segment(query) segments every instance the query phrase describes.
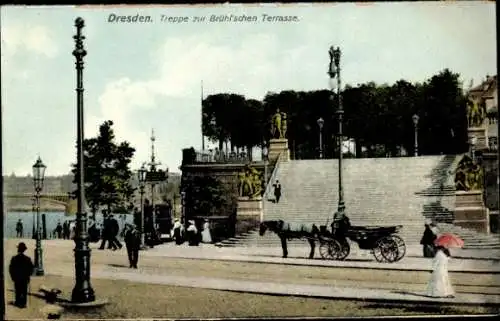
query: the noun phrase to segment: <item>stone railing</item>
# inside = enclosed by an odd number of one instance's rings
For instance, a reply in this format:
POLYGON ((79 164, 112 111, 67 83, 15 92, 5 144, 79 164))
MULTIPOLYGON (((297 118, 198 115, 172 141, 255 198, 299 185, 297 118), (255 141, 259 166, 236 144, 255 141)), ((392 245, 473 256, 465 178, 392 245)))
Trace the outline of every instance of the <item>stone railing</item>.
POLYGON ((218 151, 217 153, 212 150, 207 150, 205 151, 196 151, 195 163, 245 163, 251 161, 250 157, 245 152, 239 153, 233 152, 227 153, 218 151))
POLYGON ((277 181, 276 180, 277 175, 281 159, 283 157, 283 153, 281 153, 275 163, 273 171, 270 177, 266 183, 265 181, 266 187, 264 192, 263 199, 264 201, 268 200, 269 195, 273 187, 272 181, 273 182, 277 181))

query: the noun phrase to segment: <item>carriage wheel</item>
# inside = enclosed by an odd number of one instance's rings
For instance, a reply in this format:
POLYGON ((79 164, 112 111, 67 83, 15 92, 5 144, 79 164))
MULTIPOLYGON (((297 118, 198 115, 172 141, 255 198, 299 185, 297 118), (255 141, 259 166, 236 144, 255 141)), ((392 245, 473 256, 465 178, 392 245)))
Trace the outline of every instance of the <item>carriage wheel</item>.
POLYGON ((320 241, 320 246, 319 250, 320 254, 323 259, 336 259, 337 254, 341 249, 340 245, 337 241, 332 239, 333 240, 324 240, 320 241))
POLYGON ((343 240, 336 240, 336 241, 340 246, 340 251, 337 252, 337 254, 335 258, 337 260, 345 260, 348 256, 350 252, 350 246, 346 239, 341 239, 343 240))
POLYGON ((387 262, 387 260, 382 253, 384 246, 383 242, 384 238, 381 238, 375 242, 375 245, 373 249, 373 254, 377 262, 382 262, 380 263, 387 262))
POLYGON ((385 258, 386 262, 387 262, 391 263, 396 261, 399 254, 399 252, 398 247, 396 241, 391 237, 393 236, 387 236, 383 238, 382 238, 379 243, 380 243, 381 255, 385 258))
POLYGON ((406 252, 406 248, 405 243, 403 239, 397 235, 392 235, 391 237, 394 242, 395 242, 397 250, 397 255, 394 261, 392 262, 397 262, 399 261, 405 256, 406 252))

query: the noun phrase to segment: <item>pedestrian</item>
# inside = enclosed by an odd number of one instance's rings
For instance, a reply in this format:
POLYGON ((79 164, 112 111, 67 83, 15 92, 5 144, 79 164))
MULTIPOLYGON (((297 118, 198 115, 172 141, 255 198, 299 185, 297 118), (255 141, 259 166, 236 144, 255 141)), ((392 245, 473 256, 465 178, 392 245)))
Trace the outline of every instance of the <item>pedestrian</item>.
POLYGON ((198 246, 199 244, 199 242, 198 229, 196 228, 194 220, 190 220, 188 221, 189 225, 186 231, 188 243, 189 246, 198 246))
POLYGON ((70 221, 69 226, 70 236, 69 234, 69 239, 74 239, 76 235, 76 222, 74 221, 70 221))
POLYGON ((62 235, 62 232, 63 228, 60 222, 59 220, 55 229, 55 233, 57 238, 60 239, 62 235))
POLYGON ((202 242, 205 243, 212 243, 212 239, 210 229, 210 225, 208 219, 205 219, 202 232, 202 242))
POLYGON ((22 219, 19 219, 17 223, 16 224, 16 237, 19 238, 23 238, 23 224, 22 219))
POLYGON ((181 245, 184 241, 184 227, 179 220, 180 219, 175 219, 174 225, 173 228, 173 238, 176 244, 177 245, 181 245))
POLYGON ((101 244, 99 248, 99 250, 104 250, 105 248, 106 242, 108 242, 108 249, 112 248, 111 247, 110 234, 110 222, 108 216, 107 216, 105 211, 103 211, 103 215, 104 219, 103 222, 103 226, 101 234, 101 238, 102 238, 101 244))
POLYGON ((436 240, 437 236, 432 229, 431 226, 432 222, 426 221, 425 225, 425 229, 422 237, 420 243, 423 247, 423 256, 426 258, 431 258, 435 256, 436 252, 436 248, 434 244, 435 239, 436 240))
POLYGON ((70 233, 69 222, 67 221, 66 220, 63 224, 63 239, 69 239, 70 235, 70 233))
POLYGON ((138 230, 135 226, 127 223, 125 227, 125 238, 124 236, 129 262, 129 267, 137 269, 137 267, 139 256, 139 252, 141 244, 140 232, 138 230))
POLYGON ((275 203, 279 203, 279 201, 281 197, 282 191, 282 187, 279 181, 280 180, 276 180, 275 184, 273 184, 274 190, 275 199, 275 203))
POLYGON ((110 228, 109 233, 110 231, 110 244, 113 250, 120 249, 124 246, 120 243, 120 242, 117 237, 119 234, 119 230, 120 230, 118 222, 113 216, 114 215, 110 215, 109 219, 110 228))
POLYGON ((20 242, 17 247, 18 249, 18 254, 12 257, 9 268, 10 275, 12 280, 14 284, 15 292, 15 305, 20 308, 25 308, 27 304, 28 285, 29 285, 31 275, 32 275, 34 266, 32 261, 29 257, 24 254, 27 248, 24 242, 20 242))
POLYGON ((448 271, 448 262, 451 255, 448 249, 439 245, 436 249, 436 253, 434 257, 433 264, 433 269, 430 280, 427 287, 427 295, 431 297, 444 297, 453 298, 455 293, 450 281, 448 271))

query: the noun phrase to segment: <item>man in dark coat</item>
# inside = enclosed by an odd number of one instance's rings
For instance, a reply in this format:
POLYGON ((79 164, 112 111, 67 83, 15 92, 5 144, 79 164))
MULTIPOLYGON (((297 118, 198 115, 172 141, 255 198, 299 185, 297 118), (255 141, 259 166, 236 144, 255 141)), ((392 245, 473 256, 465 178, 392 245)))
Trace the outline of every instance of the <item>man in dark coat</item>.
POLYGON ((16 237, 21 238, 23 237, 23 223, 21 219, 19 219, 16 225, 16 237))
POLYGON ((60 222, 58 222, 56 228, 55 227, 56 236, 59 240, 61 238, 62 234, 63 228, 60 222))
POLYGON ((129 267, 137 269, 137 267, 139 256, 139 252, 141 244, 141 238, 140 233, 134 225, 128 224, 125 226, 125 230, 124 237, 126 246, 129 262, 129 267))
POLYGON ((34 266, 31 259, 23 253, 27 250, 26 244, 22 242, 18 244, 18 254, 12 257, 9 268, 10 275, 15 287, 15 305, 21 308, 25 308, 27 303, 27 299, 28 287, 30 281, 30 277, 33 272, 34 266))
POLYGON ((436 248, 434 244, 435 239, 436 240, 437 236, 433 230, 432 229, 432 225, 434 225, 430 222, 426 222, 425 225, 425 229, 422 237, 420 243, 423 247, 423 256, 426 258, 432 258, 434 257, 436 252, 436 248))
POLYGON ((103 217, 104 215, 103 224, 103 228, 101 234, 102 241, 100 246, 99 248, 100 250, 104 250, 105 248, 106 242, 108 242, 108 250, 111 246, 110 235, 110 229, 109 216, 108 218, 103 210, 103 217))
POLYGON ((275 201, 277 203, 279 203, 280 198, 282 193, 281 190, 282 188, 280 183, 279 180, 276 180, 275 184, 273 184, 274 189, 275 201))
POLYGON ((63 239, 69 239, 70 237, 70 231, 69 222, 67 221, 66 220, 63 224, 63 239))
POLYGON ((109 223, 110 241, 110 246, 111 246, 113 250, 120 249, 124 246, 120 243, 117 237, 119 234, 119 226, 118 221, 112 216, 114 215, 110 215, 109 223))

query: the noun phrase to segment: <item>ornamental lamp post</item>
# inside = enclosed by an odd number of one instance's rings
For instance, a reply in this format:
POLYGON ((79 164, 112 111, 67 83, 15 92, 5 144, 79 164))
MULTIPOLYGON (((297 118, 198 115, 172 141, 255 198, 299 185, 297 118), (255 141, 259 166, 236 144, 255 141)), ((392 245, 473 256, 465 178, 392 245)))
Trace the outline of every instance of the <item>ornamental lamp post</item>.
POLYGON ((419 116, 416 114, 415 113, 412 117, 413 122, 414 126, 414 155, 415 157, 418 156, 418 128, 419 116))
POLYGON ((264 162, 264 192, 263 207, 261 213, 260 222, 263 222, 264 219, 265 205, 267 197, 267 192, 268 178, 268 153, 267 142, 264 142, 264 144, 262 148, 262 158, 264 162))
POLYGON ((43 188, 44 176, 46 168, 42 161, 40 157, 38 158, 33 166, 33 179, 35 192, 36 222, 36 244, 35 248, 34 255, 35 260, 34 265, 33 275, 38 276, 44 276, 43 259, 43 252, 41 242, 42 232, 41 228, 40 209, 40 193, 43 188))
POLYGON ((471 153, 471 157, 474 163, 476 160, 476 150, 475 152, 477 142, 477 138, 476 136, 472 136, 470 139, 471 153))
POLYGON ((76 174, 77 178, 77 206, 75 242, 74 256, 75 258, 75 285, 72 292, 72 303, 86 303, 95 301, 95 294, 90 282, 90 255, 89 239, 87 225, 87 214, 84 207, 85 202, 84 177, 84 156, 83 147, 84 135, 83 90, 83 73, 84 63, 83 59, 87 53, 82 42, 85 38, 82 34, 82 30, 84 26, 84 20, 79 17, 75 20, 76 34, 74 37, 75 43, 75 48, 72 53, 75 58, 76 76, 77 85, 76 89, 77 95, 77 170, 76 174))
MULTIPOLYGON (((333 101, 335 86, 337 89, 337 104, 338 106, 336 112, 338 119, 338 144, 339 148, 338 171, 338 194, 338 206, 337 211, 340 217, 344 216, 345 208, 343 187, 342 164, 342 160, 343 156, 342 154, 343 132, 342 128, 343 120, 343 114, 344 114, 340 92, 341 86, 340 67, 340 63, 341 51, 339 47, 335 48, 332 45, 329 50, 329 54, 330 60, 328 72, 330 89, 332 92, 331 98, 333 101), (337 82, 334 81, 335 77, 337 78, 337 82)), ((335 222, 335 215, 334 220, 335 222)))
POLYGON ((324 123, 324 122, 323 118, 320 117, 317 121, 317 123, 319 127, 319 156, 321 160, 323 157, 323 152, 322 135, 322 131, 324 123))
POLYGON ((36 206, 37 202, 36 195, 34 195, 32 199, 32 239, 35 239, 36 241, 36 206))
POLYGON ((141 227, 140 225, 141 245, 141 249, 145 249, 145 230, 144 226, 145 222, 144 211, 144 201, 145 187, 147 170, 144 163, 138 171, 138 175, 140 194, 140 209, 141 217, 140 221, 141 227))

